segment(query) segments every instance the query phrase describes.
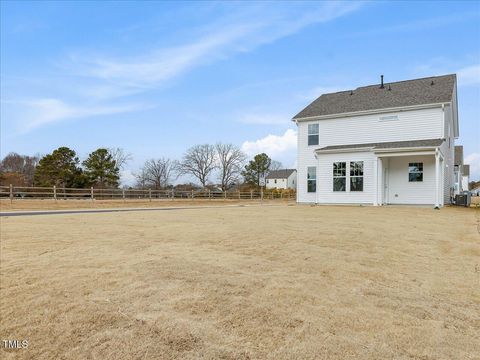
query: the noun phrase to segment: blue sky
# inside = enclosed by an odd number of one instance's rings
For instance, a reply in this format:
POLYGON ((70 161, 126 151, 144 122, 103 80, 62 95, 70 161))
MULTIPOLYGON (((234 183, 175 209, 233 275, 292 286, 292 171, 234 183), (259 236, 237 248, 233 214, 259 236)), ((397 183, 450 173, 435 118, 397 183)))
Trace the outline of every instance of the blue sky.
POLYGON ((1 156, 11 151, 24 154, 47 153, 60 146, 72 147, 82 159, 98 147, 122 147, 134 157, 122 177, 127 183, 145 160, 157 157, 179 158, 189 146, 199 143, 231 142, 240 146, 250 155, 264 151, 287 166, 293 166, 295 161, 296 130, 290 119, 321 93, 353 88, 378 82, 379 74, 384 74, 386 82, 456 72, 459 83, 460 144, 464 145, 466 158, 472 163, 474 177, 480 178, 480 2, 249 2, 245 3, 221 2, 3 2, 1 9, 1 156))

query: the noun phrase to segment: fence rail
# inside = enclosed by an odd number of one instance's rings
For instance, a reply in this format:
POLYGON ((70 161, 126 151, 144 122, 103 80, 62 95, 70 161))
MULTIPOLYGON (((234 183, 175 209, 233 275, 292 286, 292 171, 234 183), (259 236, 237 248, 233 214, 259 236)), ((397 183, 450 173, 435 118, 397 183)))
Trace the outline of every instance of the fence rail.
POLYGON ((85 188, 37 187, 22 187, 9 185, 11 186, 0 186, 0 198, 10 198, 11 201, 22 199, 51 199, 56 200, 79 199, 102 200, 146 200, 150 201, 164 199, 164 200, 185 199, 222 199, 251 200, 275 199, 294 200, 296 196, 294 191, 226 191, 194 190, 190 191, 168 190, 132 189, 107 189, 85 188))

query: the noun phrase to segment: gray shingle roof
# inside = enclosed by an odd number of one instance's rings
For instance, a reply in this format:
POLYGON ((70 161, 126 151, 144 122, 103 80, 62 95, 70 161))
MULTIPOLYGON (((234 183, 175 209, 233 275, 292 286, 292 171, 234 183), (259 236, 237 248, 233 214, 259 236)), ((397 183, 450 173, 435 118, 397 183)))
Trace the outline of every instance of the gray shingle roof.
POLYGON ((463 146, 459 145, 460 146, 455 146, 454 151, 454 165, 463 165, 463 146))
POLYGON ((361 148, 384 149, 407 148, 414 147, 412 148, 421 147, 436 147, 441 145, 444 140, 442 139, 428 139, 426 140, 400 141, 394 142, 367 143, 361 144, 341 145, 337 145, 329 146, 317 149, 317 151, 334 150, 353 149, 357 148, 361 148))
POLYGON ((379 84, 362 87, 356 89, 321 95, 292 119, 298 119, 308 117, 346 113, 398 107, 420 105, 451 102, 453 95, 456 79, 455 74, 388 83, 386 81, 383 90, 379 84))
POLYGON ((274 170, 270 171, 266 178, 267 179, 282 179, 287 178, 297 169, 281 169, 277 170, 274 170))
POLYGON ((463 175, 468 176, 470 175, 470 165, 463 165, 463 175))

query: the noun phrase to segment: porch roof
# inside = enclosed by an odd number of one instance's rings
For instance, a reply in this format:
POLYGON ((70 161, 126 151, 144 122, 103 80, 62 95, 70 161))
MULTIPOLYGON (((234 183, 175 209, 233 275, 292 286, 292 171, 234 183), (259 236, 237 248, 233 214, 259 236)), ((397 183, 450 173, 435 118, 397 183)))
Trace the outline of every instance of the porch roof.
POLYGON ((360 144, 338 145, 327 146, 322 148, 317 149, 316 152, 331 152, 337 150, 341 151, 361 149, 376 150, 398 149, 417 148, 434 148, 440 146, 445 139, 426 139, 424 140, 418 140, 402 141, 390 142, 368 143, 360 144))

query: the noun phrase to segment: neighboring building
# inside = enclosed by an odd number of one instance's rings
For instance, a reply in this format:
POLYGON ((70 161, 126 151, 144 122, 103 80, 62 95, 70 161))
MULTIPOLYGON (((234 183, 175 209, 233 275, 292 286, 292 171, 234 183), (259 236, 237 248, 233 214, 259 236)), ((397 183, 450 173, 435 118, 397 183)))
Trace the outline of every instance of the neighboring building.
POLYGON ((462 185, 462 191, 468 191, 469 189, 469 182, 470 170, 470 166, 465 164, 464 166, 463 164, 462 185))
POLYGON ((480 186, 477 181, 477 184, 474 184, 470 190, 472 194, 476 196, 480 196, 480 186))
POLYGON ((464 163, 463 146, 459 145, 460 146, 455 146, 454 153, 454 196, 464 191, 469 191, 469 180, 470 166, 464 163))
POLYGON ((451 201, 454 185, 454 144, 459 135, 457 104, 456 75, 448 75, 389 83, 383 83, 383 75, 380 84, 367 86, 351 90, 321 95, 292 119, 298 125, 298 168, 297 201, 301 203, 348 203, 380 205, 385 204, 429 204, 439 207, 451 201))
POLYGON ((454 149, 454 188, 453 193, 454 191, 454 196, 462 192, 462 184, 463 156, 463 146, 459 145, 458 146, 456 145, 454 149))
POLYGON ((266 178, 266 189, 295 189, 296 187, 297 172, 296 169, 282 169, 270 171, 266 178))

